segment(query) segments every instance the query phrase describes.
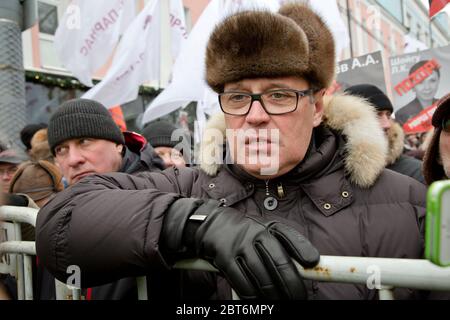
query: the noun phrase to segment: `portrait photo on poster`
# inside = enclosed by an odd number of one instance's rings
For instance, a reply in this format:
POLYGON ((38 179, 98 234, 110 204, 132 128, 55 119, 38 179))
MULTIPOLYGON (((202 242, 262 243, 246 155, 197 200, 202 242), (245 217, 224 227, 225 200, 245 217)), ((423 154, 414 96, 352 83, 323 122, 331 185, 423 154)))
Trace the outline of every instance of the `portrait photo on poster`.
POLYGON ((426 131, 431 124, 431 118, 435 108, 434 104, 444 95, 448 92, 450 81, 450 46, 449 46, 397 56, 390 59, 393 100, 395 119, 402 125, 407 133, 426 131))

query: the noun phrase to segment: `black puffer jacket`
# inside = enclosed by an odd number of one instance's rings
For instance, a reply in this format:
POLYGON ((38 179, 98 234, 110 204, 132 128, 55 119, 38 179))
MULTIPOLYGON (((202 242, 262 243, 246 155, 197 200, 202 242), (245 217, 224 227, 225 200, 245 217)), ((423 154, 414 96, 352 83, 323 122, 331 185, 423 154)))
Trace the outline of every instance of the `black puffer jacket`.
MULTIPOLYGON (((124 276, 149 275, 150 283, 159 284, 156 298, 173 297, 181 299, 210 298, 230 298, 230 289, 221 277, 203 272, 170 272, 163 254, 160 250, 159 241, 164 215, 182 197, 215 199, 248 215, 265 216, 287 222, 310 240, 323 255, 411 258, 421 258, 423 250, 423 226, 425 210, 425 187, 413 179, 385 169, 387 146, 373 110, 356 97, 334 97, 326 106, 325 124, 315 129, 312 143, 305 159, 286 175, 267 182, 270 195, 278 200, 276 210, 270 211, 263 205, 266 194, 266 182, 253 178, 234 165, 204 164, 201 169, 170 169, 163 172, 147 173, 137 177, 118 173, 87 178, 61 193, 41 210, 37 224, 37 250, 44 264, 60 279, 65 279, 67 266, 73 264, 80 265, 87 284, 104 283, 124 276)), ((376 292, 360 285, 308 282, 308 289, 311 299, 376 299, 376 292)), ((412 298, 412 293, 407 290, 396 290, 396 298, 412 298)), ((222 120, 213 119, 212 126, 223 126, 222 120)), ((202 149, 208 155, 210 145, 202 149)))
MULTIPOLYGON (((124 154, 120 172, 132 174, 137 174, 143 172, 150 172, 159 171, 164 169, 164 164, 162 160, 155 152, 153 148, 146 140, 143 136, 132 132, 124 132, 125 142, 124 154)), ((91 288, 83 292, 84 298, 88 298, 94 300, 137 300, 137 287, 135 278, 125 278, 108 284, 91 288)), ((54 300, 56 296, 53 276, 44 268, 38 268, 37 285, 38 291, 35 295, 42 300, 54 300)))

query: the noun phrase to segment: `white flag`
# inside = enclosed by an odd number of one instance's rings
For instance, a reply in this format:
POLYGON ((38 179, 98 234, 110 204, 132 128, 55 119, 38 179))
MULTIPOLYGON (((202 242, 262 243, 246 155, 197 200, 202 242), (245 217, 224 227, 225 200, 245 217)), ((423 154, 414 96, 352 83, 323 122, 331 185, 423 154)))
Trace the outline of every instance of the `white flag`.
POLYGON ((350 44, 350 40, 349 36, 348 29, 343 20, 338 7, 337 0, 314 1, 310 0, 311 6, 323 19, 331 31, 333 35, 335 43, 336 58, 339 58, 341 53, 343 49, 348 48, 350 44))
POLYGON ((159 79, 160 69, 160 11, 159 0, 151 0, 146 6, 128 28, 124 34, 120 42, 110 68, 103 80, 83 95, 83 98, 92 99, 100 102, 108 108, 131 101, 137 98, 140 85, 148 81, 159 79))
POLYGON ((184 7, 182 1, 183 0, 170 0, 170 16, 171 38, 171 50, 173 61, 175 61, 179 53, 181 48, 185 42, 187 38, 188 34, 186 26, 185 17, 184 7))
POLYGON ((65 13, 55 33, 54 45, 58 56, 65 68, 73 73, 76 78, 82 83, 88 86, 92 86, 92 74, 101 67, 112 53, 118 41, 120 36, 135 16, 135 7, 133 1, 123 0, 97 0, 93 1, 81 0, 73 0, 67 8, 65 13))
POLYGON ((410 33, 404 36, 405 43, 405 46, 403 54, 411 53, 419 51, 423 51, 429 49, 429 47, 424 43, 419 40, 411 33, 410 33))
POLYGON ((226 16, 239 10, 259 8, 266 8, 273 11, 277 10, 279 5, 277 0, 211 0, 194 26, 189 35, 187 40, 174 64, 172 81, 163 92, 156 97, 148 107, 145 112, 142 121, 144 124, 167 114, 179 108, 183 108, 193 101, 199 102, 197 108, 209 114, 213 110, 218 110, 217 95, 209 89, 204 79, 205 69, 205 56, 207 43, 210 35, 216 25, 226 16), (202 102, 208 96, 208 103, 215 100, 214 107, 202 102))

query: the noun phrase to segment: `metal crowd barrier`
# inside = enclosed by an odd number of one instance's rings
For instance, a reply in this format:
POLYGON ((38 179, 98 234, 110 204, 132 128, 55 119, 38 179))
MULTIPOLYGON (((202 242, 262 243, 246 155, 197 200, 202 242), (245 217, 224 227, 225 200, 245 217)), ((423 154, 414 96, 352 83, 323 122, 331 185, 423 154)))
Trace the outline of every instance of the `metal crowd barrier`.
MULTIPOLYGON (((310 269, 305 269, 301 265, 294 261, 301 275, 306 279, 327 282, 361 284, 369 286, 369 288, 378 290, 380 300, 394 300, 393 291, 394 288, 404 288, 435 291, 450 291, 450 267, 440 267, 424 259, 375 258, 361 257, 325 256, 321 256, 319 264, 315 267, 310 269)), ((185 260, 177 263, 174 268, 217 272, 218 270, 204 260, 185 260)))
MULTIPOLYGON (((440 267, 424 259, 404 259, 332 256, 321 256, 319 264, 315 268, 305 269, 294 261, 300 273, 305 279, 328 282, 360 284, 366 285, 371 289, 378 290, 380 300, 389 300, 394 299, 393 288, 404 288, 435 291, 450 291, 450 267, 440 267)), ((14 239, 0 244, 0 255, 17 253, 17 271, 13 272, 17 276, 18 284, 18 293, 19 299, 32 299, 31 255, 35 255, 35 247, 34 242, 21 241, 20 230, 20 223, 27 223, 35 226, 37 210, 23 207, 0 206, 0 221, 11 221, 14 225, 14 239)), ((180 261, 174 267, 180 269, 200 270, 212 272, 218 272, 218 270, 204 260, 194 259, 180 261)), ((73 299, 80 299, 80 289, 73 288, 56 281, 57 300, 67 298, 67 292, 71 290, 73 299)), ((148 299, 146 277, 138 277, 137 279, 139 301, 148 299)), ((0 273, 11 272, 11 267, 0 263, 0 273)), ((240 298, 233 292, 233 299, 240 298)))
MULTIPOLYGON (((16 278, 18 300, 33 300, 32 260, 32 256, 36 256, 35 241, 21 241, 21 224, 25 223, 35 227, 38 210, 33 208, 12 206, 0 206, 0 229, 4 231, 6 235, 6 241, 0 244, 0 257, 4 256, 3 261, 0 261, 0 273, 9 274, 16 278), (14 257, 4 257, 7 253, 14 257)), ((80 300, 81 294, 81 290, 77 288, 71 287, 55 279, 56 300, 66 300, 71 299, 76 300, 80 300)))
POLYGON ((11 206, 0 206, 0 229, 4 234, 6 242, 0 243, 0 257, 3 257, 0 263, 0 273, 9 274, 17 279, 17 294, 19 300, 33 300, 32 266, 32 256, 36 254, 35 249, 35 243, 30 241, 22 241, 21 228, 21 223, 26 223, 35 227, 36 219, 38 210, 32 208, 11 206))

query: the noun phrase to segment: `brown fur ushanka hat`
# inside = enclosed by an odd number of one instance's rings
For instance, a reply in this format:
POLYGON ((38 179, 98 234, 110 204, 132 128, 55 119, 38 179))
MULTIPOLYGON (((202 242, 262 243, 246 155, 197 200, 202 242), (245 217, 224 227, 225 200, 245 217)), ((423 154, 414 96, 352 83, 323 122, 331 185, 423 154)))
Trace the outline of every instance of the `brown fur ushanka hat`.
POLYGON ((335 55, 334 40, 331 32, 322 20, 308 5, 297 3, 291 3, 281 7, 278 13, 274 13, 267 11, 246 11, 235 14, 227 18, 215 28, 209 40, 206 53, 206 81, 211 88, 218 93, 222 92, 225 84, 248 78, 298 76, 308 80, 312 88, 319 89, 328 87, 334 79, 335 71, 335 55))

